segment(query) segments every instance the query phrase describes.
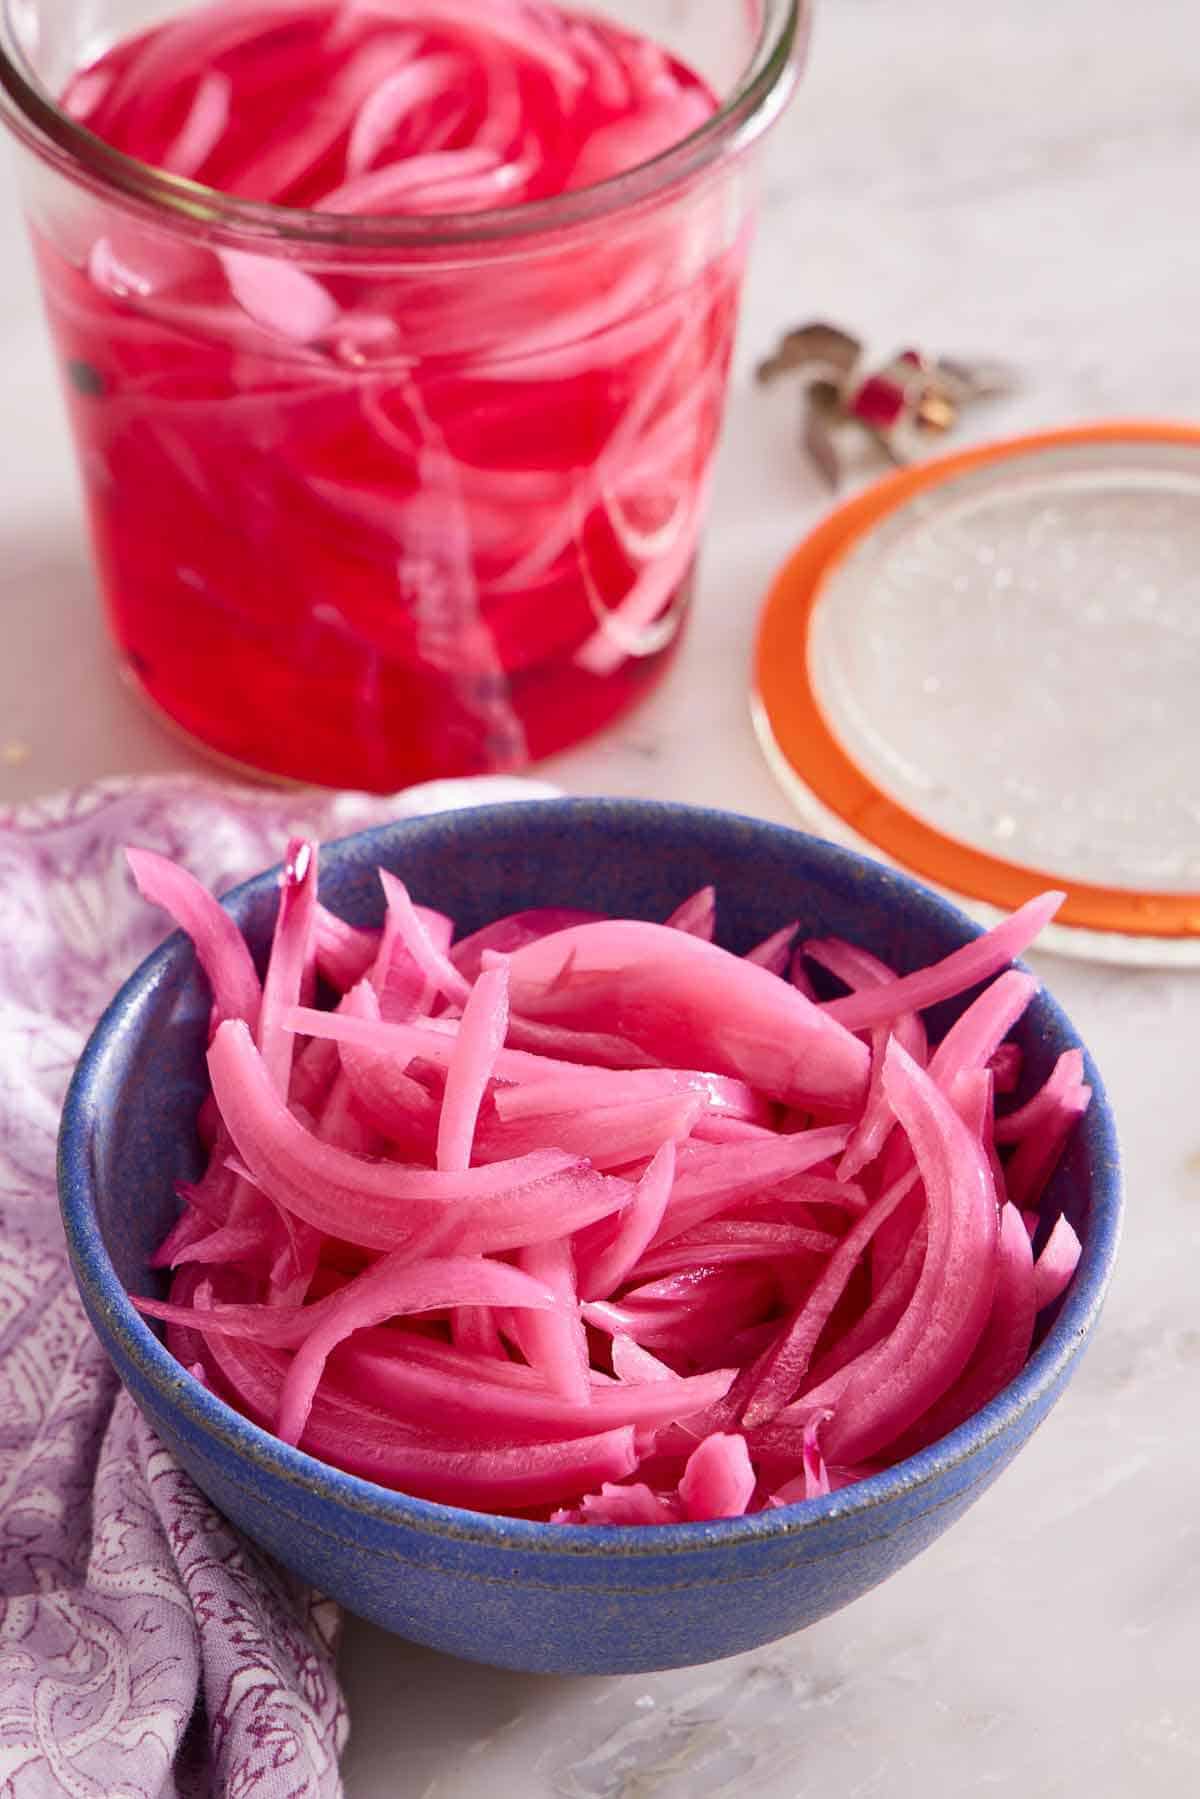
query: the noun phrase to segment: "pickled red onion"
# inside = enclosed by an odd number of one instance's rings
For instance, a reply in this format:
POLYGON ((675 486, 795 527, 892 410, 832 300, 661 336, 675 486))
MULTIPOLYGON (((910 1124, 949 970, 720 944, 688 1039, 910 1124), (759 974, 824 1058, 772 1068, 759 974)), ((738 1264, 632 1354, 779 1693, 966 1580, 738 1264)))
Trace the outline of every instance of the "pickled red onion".
MULTIPOLYGON (((1079 1052, 1066 1052, 1038 1093, 996 1122, 992 1062, 1035 987, 1029 976, 1000 972, 923 1063, 923 1024, 895 999, 940 990, 981 964, 959 960, 902 980, 851 944, 807 944, 807 952, 866 996, 887 992, 891 1026, 873 1023, 870 1081, 865 1047, 781 976, 794 926, 774 935, 757 964, 710 943, 712 896, 701 893, 671 929, 553 912, 501 920, 455 947, 450 925, 386 876, 383 932, 351 931, 316 904, 316 846, 291 845, 264 984, 224 913, 159 858, 130 858, 144 888, 192 929, 219 1002, 209 1061, 215 1105, 208 1172, 179 1192, 185 1209, 154 1260, 177 1269, 170 1301, 139 1300, 196 1377, 308 1452, 419 1495, 574 1524, 663 1523, 734 1516, 764 1506, 809 1502, 951 1431, 1006 1385, 1028 1357, 1036 1316, 1070 1284, 1082 1250, 1072 1225, 1058 1217, 1035 1263, 1026 1223, 1090 1098, 1079 1052), (504 1041, 540 1032, 556 1045, 623 1043, 651 1066, 590 1067, 504 1041), (778 1106, 805 1090, 836 1096, 847 1121, 818 1125, 778 1106), (450 1011, 387 1022, 380 1008, 398 969, 416 1008, 453 1001, 450 1011), (331 1013, 300 1003, 318 970, 343 991, 331 1013), (856 1182, 835 1176, 849 1143, 859 1146, 856 1182), (768 1046, 770 1025, 790 1039, 782 1056, 768 1046), (749 1133, 704 1141, 702 1126, 749 1133)), ((999 943, 1024 940, 1028 918, 999 943)))

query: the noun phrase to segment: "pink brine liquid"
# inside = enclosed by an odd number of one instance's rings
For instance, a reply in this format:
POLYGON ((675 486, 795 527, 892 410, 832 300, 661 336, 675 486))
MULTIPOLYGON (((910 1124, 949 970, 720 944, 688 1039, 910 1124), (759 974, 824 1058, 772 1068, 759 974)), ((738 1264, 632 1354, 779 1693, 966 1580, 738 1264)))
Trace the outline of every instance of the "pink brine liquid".
MULTIPOLYGON (((296 778, 386 790, 426 776, 520 766, 596 729, 652 681, 672 649, 686 605, 722 400, 743 258, 739 221, 698 254, 694 194, 513 245, 481 237, 457 252, 271 242, 96 203, 37 241, 53 328, 64 361, 107 605, 124 659, 149 697, 187 732, 241 763, 296 778)), ((114 48, 72 80, 62 103, 89 130, 131 156, 245 200, 338 215, 488 214, 617 176, 687 136, 715 111, 709 88, 654 44, 591 17, 519 0, 348 0, 340 6, 223 5, 198 10, 114 48)))

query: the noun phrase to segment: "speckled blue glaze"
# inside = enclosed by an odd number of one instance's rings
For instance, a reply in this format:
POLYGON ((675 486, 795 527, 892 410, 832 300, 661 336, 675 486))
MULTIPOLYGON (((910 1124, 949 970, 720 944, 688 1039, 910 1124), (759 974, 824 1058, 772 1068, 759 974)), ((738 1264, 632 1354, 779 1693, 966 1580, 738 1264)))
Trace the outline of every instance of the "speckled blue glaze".
MULTIPOLYGON (((209 1004, 187 943, 175 936, 144 964, 113 1001, 86 1048, 65 1105, 60 1144, 60 1195, 73 1266, 90 1319, 133 1397, 205 1492, 250 1535, 326 1593, 400 1634, 448 1652, 506 1667, 565 1673, 617 1673, 697 1663, 756 1647, 815 1622, 869 1590, 931 1543, 1002 1472, 1060 1395, 1096 1322, 1115 1256, 1122 1203, 1116 1134, 1101 1082, 1089 1062, 1095 1101, 1047 1200, 1047 1217, 1064 1206, 1085 1242, 1082 1262, 1054 1320, 1019 1379, 973 1420, 907 1463, 824 1500, 747 1519, 655 1529, 570 1529, 505 1520, 410 1499, 322 1466, 241 1418, 184 1372, 125 1296, 159 1286, 146 1261, 174 1217, 173 1181, 195 1171, 194 1111, 203 1089, 202 1051, 209 1004)), ((518 907, 564 905, 658 919, 704 882, 718 886, 722 942, 741 951, 793 917, 810 933, 847 935, 907 971, 975 936, 973 923, 903 875, 791 830, 723 813, 643 802, 595 800, 522 804, 409 821, 340 842, 324 853, 323 899, 354 923, 378 922, 382 907, 374 870, 379 862, 403 874, 417 899, 451 912, 467 931, 518 907)), ((1052 999, 1040 996, 1018 1030, 1031 1083, 1077 1035, 1052 999)), ((227 904, 261 949, 277 903, 273 873, 239 888, 227 904)), ((959 1008, 952 1003, 934 1023, 942 1030, 959 1008)))

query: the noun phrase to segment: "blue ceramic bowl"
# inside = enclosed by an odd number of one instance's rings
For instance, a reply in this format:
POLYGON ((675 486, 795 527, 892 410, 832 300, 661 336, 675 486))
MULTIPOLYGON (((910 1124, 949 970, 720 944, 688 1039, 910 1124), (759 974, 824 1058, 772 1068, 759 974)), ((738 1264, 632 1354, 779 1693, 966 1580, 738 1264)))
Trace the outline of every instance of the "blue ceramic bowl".
MULTIPOLYGON (((698 1663, 757 1647, 815 1622, 872 1588, 938 1537, 1005 1468, 1061 1394, 1096 1322, 1116 1250, 1122 1204, 1116 1137, 1101 1082, 1089 1063, 1094 1101, 1046 1200, 1048 1218, 1063 1206, 1083 1239, 1083 1260, 1051 1326, 1018 1379, 970 1422, 910 1461, 823 1500, 744 1519, 648 1529, 567 1528, 508 1520, 411 1499, 332 1469, 276 1441, 204 1389, 177 1364, 125 1295, 157 1287, 146 1261, 175 1216, 174 1181, 196 1173, 195 1111, 204 1090, 203 1054, 209 1002, 187 943, 176 934, 147 961, 113 1000, 85 1050, 66 1103, 60 1142, 60 1196, 74 1271, 90 1318, 130 1393, 198 1485, 249 1535, 326 1594, 403 1636, 461 1656, 519 1670, 610 1674, 698 1663)), ((968 919, 906 877, 798 832, 715 811, 602 799, 512 805, 402 822, 334 844, 323 854, 322 898, 356 924, 379 922, 378 863, 402 873, 417 899, 450 912, 466 931, 515 908, 556 904, 661 919, 686 895, 710 880, 719 889, 722 942, 741 951, 793 917, 810 933, 848 936, 905 971, 942 955, 977 934, 968 919)), ((1017 1030, 1032 1083, 1077 1036, 1053 1000, 1040 996, 1017 1030)), ((272 872, 236 890, 227 903, 255 946, 267 943, 277 896, 272 872)), ((959 1008, 951 1003, 932 1022, 940 1035, 959 1008)))

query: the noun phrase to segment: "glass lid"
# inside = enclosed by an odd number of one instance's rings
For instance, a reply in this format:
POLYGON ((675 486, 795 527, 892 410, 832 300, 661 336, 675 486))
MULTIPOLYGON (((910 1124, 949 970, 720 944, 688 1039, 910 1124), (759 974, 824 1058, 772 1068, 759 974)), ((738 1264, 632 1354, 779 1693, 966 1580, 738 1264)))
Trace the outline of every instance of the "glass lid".
POLYGON ((760 625, 754 703, 756 723, 768 757, 812 825, 911 870, 982 914, 1011 908, 1049 885, 1070 895, 1045 946, 1113 961, 1200 964, 1200 430, 1164 425, 1112 425, 990 445, 900 472, 839 508, 801 547, 778 577, 760 625))

